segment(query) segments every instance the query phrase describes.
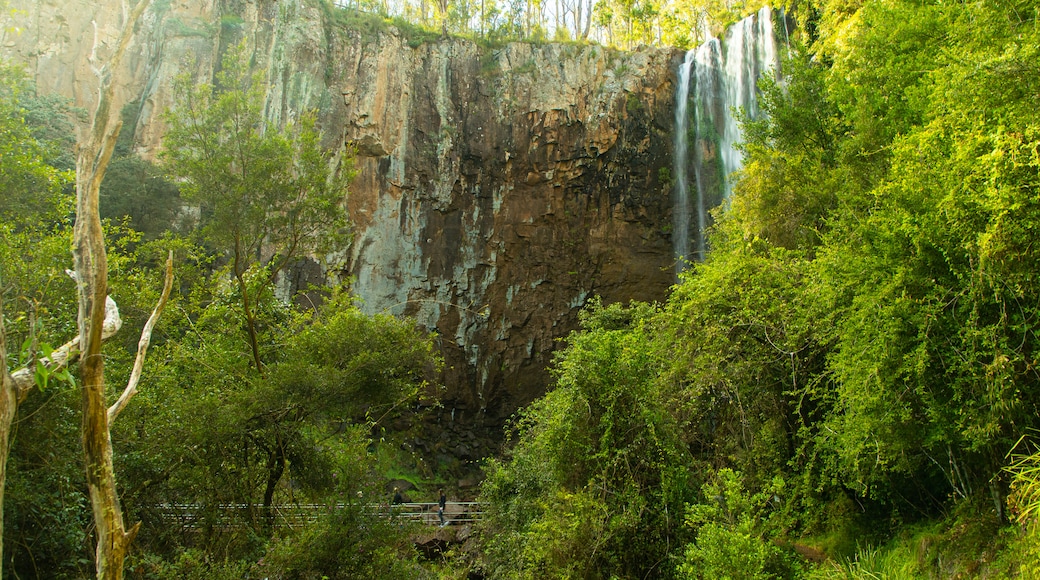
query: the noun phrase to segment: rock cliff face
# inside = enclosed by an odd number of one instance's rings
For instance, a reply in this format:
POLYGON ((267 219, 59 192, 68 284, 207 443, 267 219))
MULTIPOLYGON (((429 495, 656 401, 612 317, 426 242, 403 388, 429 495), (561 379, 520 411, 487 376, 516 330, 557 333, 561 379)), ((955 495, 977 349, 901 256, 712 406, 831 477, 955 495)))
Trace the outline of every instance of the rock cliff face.
MULTIPOLYGON (((338 14, 310 0, 156 0, 131 52, 120 93, 134 117, 135 142, 142 157, 154 157, 162 143, 162 112, 170 103, 171 78, 182 71, 210 80, 224 48, 245 38, 257 64, 269 71, 268 118, 277 124, 306 109, 317 109, 329 148, 355 152, 358 172, 346 200, 356 231, 352 245, 330 259, 333 268, 301 268, 287 285, 352 279, 368 310, 410 314, 439 334, 446 361, 444 417, 473 426, 500 425, 506 415, 543 392, 550 378, 546 370, 559 339, 576 327, 578 311, 592 295, 601 295, 605 302, 662 299, 674 277, 671 239, 671 141, 676 69, 682 54, 653 48, 625 54, 595 46, 515 44, 490 49, 466 40, 413 41, 393 29, 360 31, 337 25, 338 14)), ((21 34, 8 34, 2 49, 8 57, 28 63, 41 90, 67 95, 86 108, 92 103, 96 82, 88 61, 96 35, 102 57, 123 16, 120 2, 75 0, 12 0, 21 34)))

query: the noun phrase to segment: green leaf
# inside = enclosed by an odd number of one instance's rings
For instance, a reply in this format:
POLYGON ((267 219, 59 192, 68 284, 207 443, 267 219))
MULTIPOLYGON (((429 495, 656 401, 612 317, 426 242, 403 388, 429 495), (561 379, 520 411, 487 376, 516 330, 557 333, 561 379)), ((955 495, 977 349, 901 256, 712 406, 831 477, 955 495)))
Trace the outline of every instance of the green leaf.
POLYGON ((34 376, 35 383, 41 391, 46 390, 51 372, 41 361, 37 360, 36 362, 34 376))

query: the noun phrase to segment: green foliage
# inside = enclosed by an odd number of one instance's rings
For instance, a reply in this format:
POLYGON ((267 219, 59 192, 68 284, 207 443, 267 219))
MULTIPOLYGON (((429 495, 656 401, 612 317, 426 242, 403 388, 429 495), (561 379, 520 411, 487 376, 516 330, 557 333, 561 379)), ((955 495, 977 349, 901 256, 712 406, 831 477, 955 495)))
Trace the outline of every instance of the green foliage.
POLYGON ((664 364, 654 348, 651 321, 656 308, 645 304, 601 306, 597 302, 582 315, 583 331, 572 334, 556 363, 556 388, 521 413, 516 422, 517 440, 507 462, 491 461, 480 497, 489 504, 482 527, 488 567, 493 577, 599 577, 602 573, 624 578, 667 572, 664 563, 670 545, 683 536, 678 515, 689 492, 688 478, 676 432, 652 379, 664 364))
POLYGON ((376 422, 391 417, 413 400, 426 375, 436 369, 431 340, 410 322, 387 316, 367 317, 344 295, 332 298, 319 315, 299 315, 267 296, 257 309, 265 325, 261 328, 262 352, 271 361, 263 378, 252 371, 244 327, 234 312, 237 300, 232 289, 216 295, 197 317, 172 322, 186 332, 156 349, 155 381, 151 388, 140 393, 126 413, 127 431, 119 431, 127 446, 127 468, 133 480, 154 482, 127 496, 127 503, 140 507, 150 548, 159 552, 164 544, 183 545, 191 535, 206 539, 209 552, 258 557, 275 518, 269 506, 297 501, 320 502, 341 498, 341 493, 371 492, 366 434, 376 422), (164 503, 198 503, 202 527, 193 531, 167 526, 149 508, 164 503), (252 504, 256 509, 228 511, 221 505, 252 504), (172 437, 182 442, 175 450, 167 448, 172 437))
POLYGON ((732 201, 733 210, 725 217, 730 221, 725 234, 716 238, 717 244, 728 236, 743 240, 763 239, 772 245, 794 250, 810 250, 820 243, 820 233, 826 229, 825 218, 835 206, 840 194, 851 189, 858 182, 849 175, 858 173, 840 163, 837 148, 840 135, 848 129, 826 90, 823 67, 815 64, 805 52, 793 51, 783 61, 781 67, 785 75, 783 86, 764 78, 760 83, 762 109, 768 113, 757 120, 743 118, 745 163, 735 187, 737 194, 732 201))
POLYGON ((71 281, 64 275, 71 236, 69 213, 73 200, 63 189, 71 180, 70 174, 53 166, 59 159, 63 143, 50 141, 56 135, 51 129, 63 120, 62 100, 36 98, 33 87, 20 70, 3 65, 0 70, 0 189, 4 192, 0 199, 0 289, 9 348, 8 359, 13 368, 27 367, 34 370, 37 383, 42 387, 53 386, 52 379, 71 380, 68 370, 52 372, 40 361, 51 354, 52 345, 61 344, 75 335, 75 307, 71 281))
MULTIPOLYGON (((370 42, 393 27, 404 37, 411 48, 449 36, 468 37, 488 46, 496 47, 506 42, 543 42, 578 43, 599 42, 630 50, 639 45, 675 46, 686 49, 707 40, 707 36, 721 36, 729 25, 761 8, 765 3, 760 0, 736 3, 717 0, 685 0, 674 2, 655 0, 608 0, 601 2, 582 0, 551 7, 541 0, 446 0, 428 3, 418 2, 389 3, 376 0, 356 0, 342 1, 320 0, 326 19, 338 27, 359 34, 363 42, 370 42)), ((199 33, 193 30, 183 30, 182 34, 199 33)))
POLYGON ((349 428, 334 439, 323 438, 322 445, 334 448, 333 459, 326 468, 332 479, 327 485, 326 498, 333 506, 315 522, 284 534, 271 543, 256 571, 265 576, 287 579, 327 578, 331 579, 374 578, 406 578, 419 576, 415 551, 410 538, 414 526, 394 518, 387 509, 375 463, 375 458, 365 450, 369 442, 362 428, 349 428))
MULTIPOLYGON (((7 463, 4 515, 5 569, 15 578, 82 578, 93 574, 92 517, 81 464, 79 400, 69 368, 52 370, 42 362, 52 354, 52 346, 70 341, 77 333, 74 283, 64 272, 70 263, 72 195, 65 189, 72 176, 57 167, 71 167, 71 128, 69 107, 60 98, 35 96, 32 86, 19 74, 6 67, 0 75, 0 132, 4 132, 6 151, 0 153, 0 179, 5 192, 0 201, 0 278, 11 369, 26 367, 34 371, 37 387, 18 407, 19 414, 12 430, 10 456, 7 463)), ((117 243, 109 252, 109 262, 116 270, 135 260, 117 243)), ((122 301, 117 291, 127 327, 134 327, 133 300, 122 301)), ((106 224, 106 234, 128 240, 135 236, 106 224)), ((122 353, 116 344, 106 347, 106 357, 122 353)))
POLYGON ((347 243, 350 237, 344 204, 347 182, 352 175, 351 158, 338 159, 321 147, 321 138, 313 113, 301 114, 297 123, 280 128, 268 126, 263 114, 265 80, 261 71, 250 72, 244 42, 228 50, 214 84, 196 84, 188 74, 176 79, 177 106, 166 114, 168 126, 163 157, 165 166, 180 182, 184 200, 199 207, 201 220, 199 232, 205 242, 227 259, 227 268, 237 284, 240 313, 245 324, 256 373, 263 374, 264 361, 260 351, 262 321, 255 310, 280 274, 298 257, 323 256, 347 243))
POLYGON ((13 447, 7 464, 4 506, 5 571, 13 577, 32 578, 77 579, 92 576, 94 572, 93 554, 94 547, 90 532, 93 523, 81 462, 76 459, 83 454, 79 436, 78 391, 53 387, 45 393, 34 393, 20 405, 20 416, 13 433, 13 447))
POLYGON ((913 554, 904 546, 900 546, 893 549, 887 549, 880 547, 873 547, 865 548, 856 553, 854 557, 841 561, 832 561, 825 564, 810 574, 808 578, 815 580, 859 580, 863 579, 878 580, 895 580, 905 578, 920 577, 921 573, 916 564, 913 554))
POLYGON ((375 505, 367 502, 350 501, 332 510, 316 523, 277 541, 265 556, 263 564, 259 566, 261 573, 286 580, 307 579, 349 580, 359 578, 388 579, 419 577, 420 571, 413 546, 408 535, 408 530, 386 514, 380 514, 375 505))
POLYGON ((921 491, 939 486, 961 499, 989 493, 998 507, 1005 488, 999 471, 1004 453, 1034 421, 1040 386, 1029 373, 1036 340, 1027 322, 1036 316, 1033 277, 1012 264, 1029 262, 1032 250, 1010 240, 1030 239, 1038 171, 1034 160, 1036 115, 1020 87, 1035 87, 1032 41, 1035 12, 988 4, 825 3, 820 38, 812 50, 785 60, 786 90, 765 86, 764 101, 770 119, 748 124, 747 165, 730 213, 723 218, 714 240, 728 256, 751 248, 762 255, 777 246, 805 251, 814 291, 801 298, 795 293, 784 300, 790 309, 809 303, 821 306, 812 316, 827 322, 812 332, 823 362, 807 379, 828 387, 809 389, 815 416, 805 425, 802 449, 823 478, 811 486, 821 491, 833 482, 881 504, 932 513, 943 499, 921 491), (1025 262, 1007 260, 1013 253, 1025 262))
POLYGON ((1008 543, 1008 530, 1001 530, 1001 523, 985 510, 981 502, 973 501, 959 502, 945 519, 903 525, 892 538, 884 538, 861 534, 856 540, 856 547, 843 555, 835 554, 833 558, 808 571, 807 577, 813 579, 900 578, 1014 577, 1021 554, 1015 554, 1015 547, 1008 543), (1001 549, 1005 550, 1006 557, 996 556, 1001 549))
MULTIPOLYGON (((1040 425, 1036 322, 1040 317, 1036 234, 1040 227, 1040 127, 1037 8, 1029 3, 867 2, 812 3, 818 14, 807 27, 809 47, 795 41, 783 64, 784 82, 760 86, 766 118, 746 122, 746 164, 729 206, 719 212, 707 261, 685 272, 663 309, 642 319, 615 308, 596 309, 556 363, 557 388, 521 414, 512 456, 492 464, 484 491, 494 508, 490 530, 504 535, 488 544, 493 576, 573 573, 564 562, 580 562, 602 574, 628 574, 606 556, 593 560, 579 548, 592 540, 572 530, 592 531, 597 540, 619 533, 605 514, 621 513, 609 499, 629 488, 601 475, 598 452, 610 448, 618 458, 635 442, 615 434, 645 433, 653 424, 672 453, 640 452, 687 473, 719 474, 704 495, 761 498, 742 516, 725 517, 707 497, 695 503, 691 542, 672 543, 668 551, 686 577, 764 577, 797 573, 771 540, 813 533, 828 553, 848 561, 815 571, 840 577, 936 577, 1028 569, 1012 550, 1031 554, 1033 527, 1005 528, 1009 490, 1012 509, 1029 511, 1029 469, 1007 472, 1007 451, 1040 425), (761 502, 779 476, 784 491, 761 502), (632 424, 645 408, 661 419, 632 424), (653 353, 638 365, 625 365, 636 352, 653 353), (914 531, 921 521, 937 521, 934 529, 914 531), (608 489, 603 501, 588 490, 608 489), (991 564, 1004 548, 1005 564, 991 564)), ((638 482, 642 469, 626 474, 638 482)))
POLYGON ((72 171, 75 167, 75 128, 72 120, 84 118, 85 112, 72 106, 68 100, 56 94, 39 95, 33 87, 27 85, 18 92, 19 103, 24 113, 24 118, 32 133, 33 137, 42 148, 44 161, 49 165, 61 171, 72 171))
POLYGON ((828 88, 851 128, 840 145, 878 163, 878 169, 884 169, 883 159, 887 152, 885 148, 898 135, 904 134, 923 120, 925 109, 931 97, 926 72, 935 69, 942 45, 937 41, 945 31, 949 20, 939 4, 908 2, 864 2, 844 24, 833 43, 820 42, 817 53, 833 62, 828 73, 828 88))
POLYGON ((372 420, 416 396, 427 370, 433 370, 434 357, 432 344, 415 325, 386 314, 364 315, 348 295, 344 295, 325 306, 326 315, 296 332, 286 348, 282 359, 272 371, 272 379, 298 403, 311 405, 332 416, 362 417, 367 413, 372 420))
MULTIPOLYGON (((555 388, 516 417, 506 458, 489 461, 482 496, 488 507, 481 531, 485 572, 492 578, 792 577, 800 570, 781 546, 810 533, 834 560, 809 573, 813 577, 1038 575, 1036 455, 1010 460, 1006 453, 1040 425, 1038 246, 1040 226, 1040 39, 1034 3, 867 1, 810 3, 809 46, 794 45, 784 62, 785 82, 760 87, 767 118, 746 122, 745 168, 730 207, 719 215, 708 260, 685 273, 664 306, 592 304, 554 363, 555 388)), ((430 339, 393 317, 367 317, 345 296, 334 297, 320 313, 303 315, 273 299, 271 282, 293 255, 318 254, 337 243, 318 230, 342 227, 343 169, 330 168, 312 119, 305 115, 287 128, 264 127, 260 86, 233 50, 215 87, 182 79, 165 166, 186 184, 185 197, 201 209, 203 240, 228 266, 229 276, 208 278, 206 253, 170 236, 149 240, 112 225, 114 290, 129 321, 148 316, 161 249, 176 248, 186 276, 157 340, 145 387, 113 432, 128 512, 143 520, 141 574, 145 577, 237 577, 257 573, 286 577, 421 575, 400 529, 363 506, 380 494, 368 434, 414 399, 432 363, 430 339), (336 500, 347 504, 320 522, 269 544, 275 503, 336 500), (160 518, 155 505, 199 502, 198 527, 186 532, 160 518), (235 502, 261 506, 232 513, 219 506, 235 502), (266 571, 251 567, 265 553, 266 571)), ((71 282, 59 274, 67 262, 69 198, 62 195, 60 128, 68 112, 62 104, 28 100, 24 83, 5 70, 0 106, 6 150, 0 158, 0 225, 4 310, 17 364, 35 364, 57 340, 75 334, 71 282)), ((18 575, 83 576, 91 555, 80 469, 67 460, 78 448, 70 394, 48 378, 46 397, 26 403, 9 466, 6 559, 18 575)), ((660 16, 654 3, 600 4, 600 25, 618 34, 617 43, 636 42, 660 16)), ((520 1, 481 21, 486 39, 538 35, 520 1)), ((146 166, 127 161, 126 191, 155 177, 146 166)), ((114 361, 132 358, 134 337, 119 337, 105 351, 114 361)), ((437 22, 456 27, 472 7, 450 6, 437 22)), ((498 65, 490 50, 483 61, 486 74, 498 65)), ((366 25, 377 33, 388 23, 382 16, 366 25)), ((425 30, 409 40, 417 46, 432 34, 425 30)))
POLYGON ((388 30, 388 22, 384 15, 357 11, 338 7, 326 1, 321 1, 321 5, 327 17, 331 19, 335 24, 344 28, 361 32, 363 37, 367 40, 374 40, 377 35, 388 30))
POLYGON ((1040 517, 1040 453, 1035 453, 1020 457, 1008 468, 1013 475, 1012 494, 1009 500, 1018 521, 1024 524, 1035 523, 1040 517))
MULTIPOLYGON (((1007 109, 1020 112, 1013 92, 995 96, 1005 73, 1017 81, 1019 52, 962 40, 946 51, 964 51, 930 76, 910 75, 919 85, 910 94, 925 93, 928 119, 900 114, 900 122, 911 121, 892 142, 886 178, 871 191, 869 212, 853 211, 839 214, 819 263, 825 279, 833 281, 833 296, 842 313, 837 332, 839 343, 830 363, 839 384, 839 411, 829 426, 837 436, 828 444, 842 457, 845 473, 861 489, 881 498, 887 491, 877 481, 898 472, 925 479, 933 465, 954 494, 967 498, 998 475, 1003 456, 1025 429, 1034 424, 1039 385, 1028 372, 1036 338, 1026 321, 1036 317, 1033 279, 1002 257, 1009 251, 1030 253, 1015 241, 1037 220, 1032 209, 1038 167, 1029 151, 1036 145, 1035 114, 1016 117, 1014 127, 992 124, 1007 109), (973 61, 997 50, 1006 61, 994 78, 984 74, 963 80, 973 61), (978 98, 988 99, 989 108, 978 108, 978 98)), ((969 16, 997 27, 982 33, 1004 42, 1017 44, 1024 29, 986 14, 996 9, 975 5, 945 8, 941 19, 930 9, 911 22, 899 6, 883 21, 903 31, 918 26, 925 30, 904 50, 914 52, 920 38, 931 38, 938 21, 959 20, 969 16)), ((906 66, 919 67, 921 56, 909 56, 906 66)), ((990 489, 999 505, 1002 485, 990 489)), ((927 58, 935 58, 936 46, 929 46, 927 58)))
POLYGON ((1009 468, 1013 475, 1009 505, 1019 526, 1017 537, 1008 553, 1015 555, 1015 562, 1023 578, 1040 578, 1040 452, 1018 457, 1009 468))
POLYGON ((203 216, 202 231, 207 241, 236 261, 234 274, 246 272, 262 244, 273 246, 281 261, 309 251, 321 252, 342 243, 347 217, 340 205, 345 195, 345 181, 351 174, 349 167, 330 167, 331 154, 323 150, 313 115, 303 114, 297 125, 280 129, 267 127, 262 115, 264 82, 261 72, 249 73, 243 45, 228 51, 215 85, 195 83, 193 78, 182 77, 177 80, 178 105, 166 116, 169 126, 163 160, 169 172, 183 181, 182 192, 186 201, 200 206, 203 216))
POLYGON ((702 466, 727 466, 740 471, 751 489, 766 488, 777 474, 793 482, 782 508, 787 526, 813 526, 815 513, 808 507, 818 501, 826 488, 817 479, 822 459, 813 445, 821 415, 827 411, 827 394, 831 388, 823 374, 829 345, 826 341, 827 306, 816 293, 819 284, 811 269, 812 263, 799 254, 765 246, 759 253, 760 243, 742 243, 712 255, 711 261, 695 266, 675 289, 662 317, 667 333, 671 361, 665 377, 673 411, 681 426, 682 439, 702 466))
POLYGON ((771 487, 750 497, 743 488, 739 474, 728 469, 722 469, 702 489, 703 503, 691 505, 687 511, 686 524, 698 530, 695 541, 686 547, 683 561, 679 564, 678 577, 692 579, 707 578, 761 580, 778 577, 770 568, 780 557, 780 550, 763 536, 761 517, 771 497, 783 491, 782 480, 777 479, 771 487))
POLYGON ((635 115, 643 111, 645 107, 642 102, 637 96, 633 94, 629 94, 626 100, 626 111, 631 115, 635 115))
POLYGON ((28 110, 23 106, 24 96, 32 90, 22 72, 3 64, 0 68, 0 160, 0 189, 5 193, 0 199, 0 222, 16 222, 26 228, 31 224, 45 223, 69 209, 68 200, 63 195, 62 187, 71 180, 71 175, 48 164, 45 160, 49 151, 53 151, 54 143, 41 140, 49 134, 42 127, 29 125, 28 110))
POLYGON ((153 554, 131 555, 129 562, 133 572, 131 577, 152 580, 237 580, 249 577, 250 563, 246 561, 221 559, 197 548, 187 548, 168 560, 153 554))
POLYGON ((115 159, 110 163, 101 186, 99 208, 103 219, 114 219, 129 218, 128 225, 136 231, 141 232, 149 239, 160 237, 164 232, 178 229, 178 215, 183 209, 177 186, 165 179, 157 166, 134 155, 129 155, 115 159))

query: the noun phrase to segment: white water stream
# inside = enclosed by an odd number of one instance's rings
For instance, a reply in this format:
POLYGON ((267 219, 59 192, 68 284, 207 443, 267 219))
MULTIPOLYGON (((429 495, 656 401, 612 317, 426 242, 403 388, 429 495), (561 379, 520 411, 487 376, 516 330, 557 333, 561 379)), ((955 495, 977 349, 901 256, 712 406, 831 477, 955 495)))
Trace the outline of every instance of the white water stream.
POLYGON ((679 272, 689 261, 703 261, 708 250, 704 234, 710 223, 710 212, 729 198, 733 188, 730 176, 742 167, 742 155, 738 149, 743 139, 736 113, 741 110, 754 119, 760 114, 757 99, 757 81, 764 75, 778 75, 777 43, 773 29, 773 11, 765 6, 757 13, 742 20, 728 29, 722 40, 712 39, 688 52, 678 72, 674 137, 674 162, 675 184, 673 210, 673 244, 679 272), (690 191, 690 172, 694 177, 695 191, 690 191))

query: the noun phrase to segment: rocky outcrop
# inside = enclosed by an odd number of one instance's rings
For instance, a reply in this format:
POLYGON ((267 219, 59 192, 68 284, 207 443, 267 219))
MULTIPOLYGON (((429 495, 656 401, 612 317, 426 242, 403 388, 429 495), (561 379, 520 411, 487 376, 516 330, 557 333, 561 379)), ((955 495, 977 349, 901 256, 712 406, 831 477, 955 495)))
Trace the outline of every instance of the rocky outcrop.
MULTIPOLYGON (((576 327, 578 310, 595 294, 607 302, 662 299, 674 278, 671 240, 670 150, 676 70, 681 54, 659 48, 623 53, 592 45, 516 43, 490 48, 460 38, 421 43, 390 27, 349 28, 338 23, 343 15, 310 0, 155 0, 128 62, 121 94, 140 155, 153 158, 161 146, 163 110, 170 104, 171 78, 180 73, 209 81, 226 46, 244 39, 269 78, 267 115, 278 124, 306 109, 317 109, 328 147, 355 154, 357 174, 346 200, 356 230, 352 244, 327 260, 327 266, 298 271, 293 283, 351 279, 367 310, 412 315, 437 333, 446 362, 443 422, 498 426, 509 413, 543 392, 549 381, 548 366, 559 339, 576 327)), ((8 57, 27 62, 41 89, 67 95, 89 108, 97 82, 88 62, 96 34, 101 55, 121 19, 122 3, 79 0, 12 0, 18 35, 8 34, 3 47, 8 57)))

